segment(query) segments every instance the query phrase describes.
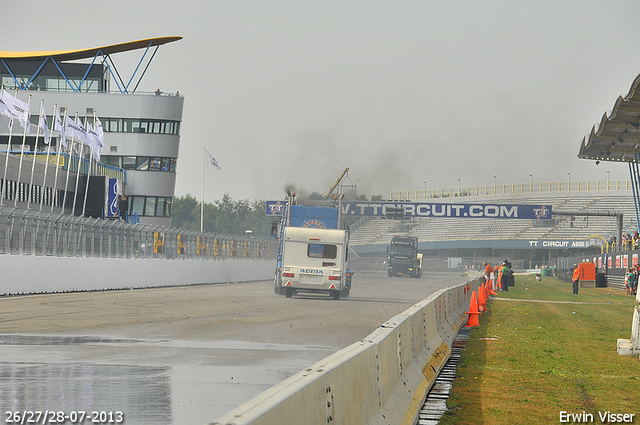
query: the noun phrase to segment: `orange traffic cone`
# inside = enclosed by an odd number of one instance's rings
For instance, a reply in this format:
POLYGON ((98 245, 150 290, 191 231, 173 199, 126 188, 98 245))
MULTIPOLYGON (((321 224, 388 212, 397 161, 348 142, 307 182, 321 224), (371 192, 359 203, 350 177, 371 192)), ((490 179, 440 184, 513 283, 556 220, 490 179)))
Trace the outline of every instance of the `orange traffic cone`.
POLYGON ((476 299, 476 293, 474 290, 472 293, 469 309, 467 313, 469 316, 467 325, 464 327, 470 327, 479 326, 479 321, 478 317, 481 313, 478 311, 478 307, 476 299))
POLYGON ((478 311, 481 312, 486 311, 486 303, 487 301, 485 293, 484 284, 478 288, 478 302, 477 300, 478 306, 478 311))

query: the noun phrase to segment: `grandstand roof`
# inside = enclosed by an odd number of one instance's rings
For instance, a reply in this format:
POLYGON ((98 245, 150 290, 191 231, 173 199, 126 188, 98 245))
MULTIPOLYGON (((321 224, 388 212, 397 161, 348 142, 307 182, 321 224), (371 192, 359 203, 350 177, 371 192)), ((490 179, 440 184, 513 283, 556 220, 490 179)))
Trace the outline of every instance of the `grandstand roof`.
POLYGON ((34 60, 50 57, 56 61, 65 61, 92 58, 99 52, 106 54, 111 54, 146 48, 150 46, 158 46, 182 39, 179 35, 172 37, 160 37, 134 41, 100 47, 85 49, 50 51, 20 52, 0 51, 0 58, 7 59, 34 60))
POLYGON ((602 161, 635 162, 637 156, 640 152, 640 74, 634 80, 627 95, 618 97, 612 111, 605 112, 599 124, 594 125, 590 133, 583 140, 578 156, 580 158, 602 161))

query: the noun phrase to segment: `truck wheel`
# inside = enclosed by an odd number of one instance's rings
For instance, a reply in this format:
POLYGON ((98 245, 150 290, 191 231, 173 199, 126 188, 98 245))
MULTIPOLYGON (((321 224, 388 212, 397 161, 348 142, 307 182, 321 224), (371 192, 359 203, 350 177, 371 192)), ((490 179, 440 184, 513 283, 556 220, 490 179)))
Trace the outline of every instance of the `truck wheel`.
POLYGON ((348 297, 350 292, 349 288, 345 288, 341 291, 340 292, 340 297, 342 298, 346 298, 348 297))
POLYGON ((334 300, 339 300, 340 298, 340 291, 334 291, 333 293, 332 291, 332 296, 334 300))
POLYGON ((388 276, 390 277, 394 276, 393 275, 392 271, 388 271, 388 276))
POLYGON ((293 294, 293 288, 289 287, 287 287, 285 291, 285 294, 286 298, 291 298, 293 294))

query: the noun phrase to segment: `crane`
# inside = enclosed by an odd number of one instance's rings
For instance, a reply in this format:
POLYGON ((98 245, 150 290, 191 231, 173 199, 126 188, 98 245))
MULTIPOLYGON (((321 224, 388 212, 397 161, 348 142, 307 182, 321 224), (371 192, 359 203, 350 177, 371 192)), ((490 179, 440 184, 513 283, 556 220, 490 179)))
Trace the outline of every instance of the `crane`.
POLYGON ((345 177, 347 175, 349 168, 345 168, 345 169, 337 180, 330 189, 328 193, 325 195, 324 200, 327 200, 331 195, 335 189, 345 177))

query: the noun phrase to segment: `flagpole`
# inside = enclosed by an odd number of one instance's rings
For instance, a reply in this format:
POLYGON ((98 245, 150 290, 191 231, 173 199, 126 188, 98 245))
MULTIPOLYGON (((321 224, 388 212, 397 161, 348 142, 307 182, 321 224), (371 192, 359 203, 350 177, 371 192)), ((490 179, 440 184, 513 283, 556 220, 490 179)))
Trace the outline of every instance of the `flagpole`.
MULTIPOLYGON (((91 173, 93 156, 95 147, 97 148, 96 144, 94 140, 90 147, 91 148, 90 153, 89 167, 87 171, 87 182, 86 182, 84 198, 82 212, 82 217, 84 217, 86 209, 86 204, 88 193, 89 185, 89 181, 91 173)), ((95 122, 96 118, 95 111, 94 112, 94 128, 95 126, 95 122)), ((85 121, 85 128, 88 128, 86 124, 87 121, 85 121)), ((89 137, 89 133, 87 130, 87 137, 89 137)))
MULTIPOLYGON (((0 189, 0 206, 4 206, 5 190, 5 186, 8 190, 7 177, 7 173, 9 160, 9 156, 11 147, 12 132, 14 120, 14 118, 10 118, 8 143, 5 160, 5 165, 3 178, 2 182, 2 186, 0 189)), ((0 93, 0 94, 4 92, 4 84, 0 93)))
MULTIPOLYGON (((64 209, 66 205, 66 202, 68 186, 69 177, 71 165, 71 158, 73 151, 73 145, 75 141, 75 133, 72 133, 71 142, 68 151, 68 158, 66 178, 65 184, 65 188, 62 208, 63 208, 62 212, 64 215, 64 209)), ((64 127, 66 132, 66 124, 67 116, 65 111, 65 119, 63 129, 64 127)), ((74 122, 77 120, 78 114, 76 111, 74 122)), ((72 213, 73 216, 73 210, 72 213)))
POLYGON ((36 136, 34 144, 34 151, 32 160, 31 177, 30 175, 29 191, 27 201, 27 209, 30 209, 31 198, 33 193, 34 193, 33 188, 33 178, 35 171, 36 154, 37 150, 38 140, 40 133, 40 126, 42 118, 44 107, 44 99, 41 99, 41 106, 39 114, 39 124, 37 128, 36 136))
MULTIPOLYGON (((51 144, 51 133, 48 141, 44 140, 47 145, 47 152, 45 165, 44 170, 42 189, 43 193, 40 199, 40 205, 39 210, 42 211, 43 204, 46 191, 46 179, 49 161, 51 144)), ((55 113, 57 105, 58 104, 54 104, 53 118, 55 121, 55 113)))
MULTIPOLYGON (((63 145, 67 144, 66 143, 66 139, 64 133, 64 125, 66 118, 67 111, 66 108, 63 116, 62 123, 58 123, 61 125, 61 133, 58 142, 57 146, 58 152, 56 164, 56 169, 54 179, 53 193, 53 197, 51 205, 51 212, 53 212, 55 204, 55 200, 57 196, 57 182, 60 166, 60 162, 63 145), (65 143, 62 142, 63 138, 65 138, 65 143)), ((64 204, 63 202, 61 214, 64 214, 64 204)), ((59 115, 59 112, 56 116, 56 122, 59 115)))
POLYGON ((201 232, 203 232, 203 222, 204 202, 204 163, 205 157, 204 150, 204 144, 202 148, 201 169, 201 201, 201 232))
MULTIPOLYGON (((80 143, 81 146, 79 156, 78 163, 78 167, 76 179, 74 196, 72 210, 73 208, 72 215, 75 215, 75 208, 77 196, 78 187, 79 183, 80 173, 82 162, 83 157, 83 153, 85 142, 84 140, 81 140, 80 143)), ((85 129, 86 127, 86 116, 85 118, 85 129)), ((77 124, 77 119, 76 122, 77 124)))
MULTIPOLYGON (((26 140, 27 128, 29 128, 29 124, 28 120, 25 124, 23 134, 23 138, 21 146, 21 154, 19 162, 17 182, 17 188, 16 195, 14 199, 14 207, 17 207, 17 203, 19 196, 20 180, 21 176, 23 159, 24 155, 24 148, 26 140)), ((30 107, 31 94, 29 94, 28 102, 27 102, 30 107)))

